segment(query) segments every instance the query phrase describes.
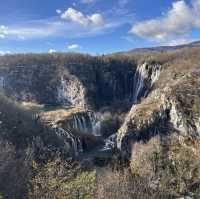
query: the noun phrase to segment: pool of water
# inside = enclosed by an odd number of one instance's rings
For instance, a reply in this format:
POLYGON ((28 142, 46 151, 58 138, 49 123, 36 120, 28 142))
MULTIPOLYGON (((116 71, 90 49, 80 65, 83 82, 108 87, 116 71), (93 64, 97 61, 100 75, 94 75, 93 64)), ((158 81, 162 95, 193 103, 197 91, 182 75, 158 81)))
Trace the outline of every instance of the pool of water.
POLYGON ((39 110, 39 111, 44 112, 54 111, 62 109, 67 110, 69 110, 75 107, 68 106, 54 105, 46 105, 39 110))

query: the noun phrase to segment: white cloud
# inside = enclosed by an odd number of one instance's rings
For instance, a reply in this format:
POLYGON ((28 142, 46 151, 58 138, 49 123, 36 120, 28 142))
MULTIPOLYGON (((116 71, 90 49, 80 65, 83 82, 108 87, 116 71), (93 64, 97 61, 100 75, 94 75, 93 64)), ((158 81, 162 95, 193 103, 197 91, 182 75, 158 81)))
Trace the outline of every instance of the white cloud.
POLYGON ((97 13, 95 13, 91 15, 85 15, 81 12, 72 8, 68 8, 65 12, 61 14, 61 18, 81 25, 84 26, 103 26, 104 24, 104 20, 101 14, 97 13))
POLYGON ((56 13, 59 14, 63 13, 62 12, 60 9, 56 9, 56 13))
POLYGON ((177 39, 173 39, 167 42, 162 43, 161 45, 166 46, 174 46, 187 44, 193 42, 193 40, 191 40, 184 38, 175 38, 177 39))
POLYGON ((72 45, 68 45, 67 48, 70 50, 74 50, 79 48, 81 47, 77 44, 70 44, 72 45))
MULTIPOLYGON (((18 24, 10 25, 6 30, 6 34, 4 34, 7 40, 21 40, 38 39, 55 37, 70 38, 70 39, 75 38, 79 38, 90 37, 102 34, 105 34, 122 25, 122 23, 120 22, 111 21, 107 23, 105 23, 101 26, 90 25, 86 26, 80 26, 79 24, 71 22, 72 21, 63 21, 56 18, 52 18, 52 19, 29 21, 22 24, 18 24)), ((96 23, 100 23, 98 21, 98 16, 93 15, 93 19, 96 23)))
POLYGON ((1 51, 0 49, 0 56, 2 56, 7 54, 11 54, 11 51, 1 51))
MULTIPOLYGON (((99 35, 106 34, 112 32, 116 28, 123 25, 123 24, 128 23, 126 17, 126 20, 109 12, 103 12, 104 17, 100 13, 95 13, 88 15, 83 14, 83 13, 69 7, 69 9, 62 13, 62 12, 57 16, 51 18, 36 20, 29 20, 21 22, 13 23, 8 26, 0 26, 0 39, 3 38, 7 40, 28 40, 37 39, 50 38, 61 37, 67 39, 91 37, 99 35), (103 20, 105 16, 107 20, 103 20), (61 15, 63 18, 65 19, 61 19, 61 15)), ((130 20, 130 18, 127 19, 130 20)))
POLYGON ((49 49, 48 53, 49 52, 51 54, 58 52, 54 49, 49 49))
POLYGON ((200 28, 200 0, 193 0, 192 4, 191 6, 187 5, 185 1, 181 0, 182 1, 177 1, 172 4, 172 8, 165 14, 161 17, 156 19, 149 20, 135 24, 130 31, 130 32, 135 34, 143 38, 154 41, 161 42, 172 40, 179 37, 184 37, 192 30, 196 28, 200 28))
POLYGON ((8 32, 8 28, 6 26, 2 25, 0 27, 0 39, 3 39, 7 36, 8 32))

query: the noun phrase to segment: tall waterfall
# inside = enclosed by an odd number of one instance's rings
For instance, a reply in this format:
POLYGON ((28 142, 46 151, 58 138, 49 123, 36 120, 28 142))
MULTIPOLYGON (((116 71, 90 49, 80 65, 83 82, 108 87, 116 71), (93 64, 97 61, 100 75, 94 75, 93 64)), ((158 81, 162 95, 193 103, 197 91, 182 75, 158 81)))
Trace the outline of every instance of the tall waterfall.
POLYGON ((141 98, 146 96, 153 85, 159 77, 161 69, 161 65, 149 65, 149 64, 145 62, 143 65, 139 65, 137 68, 134 78, 133 95, 133 103, 137 103, 141 98))

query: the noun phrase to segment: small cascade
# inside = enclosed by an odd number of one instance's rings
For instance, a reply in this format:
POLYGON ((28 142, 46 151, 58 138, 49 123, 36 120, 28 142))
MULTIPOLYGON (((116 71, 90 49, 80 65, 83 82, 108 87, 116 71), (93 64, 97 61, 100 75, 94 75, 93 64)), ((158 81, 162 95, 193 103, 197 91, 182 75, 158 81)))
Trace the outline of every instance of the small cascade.
POLYGON ((103 149, 104 150, 108 150, 116 147, 117 134, 114 134, 110 136, 105 140, 105 145, 103 149))
POLYGON ((79 153, 80 152, 84 151, 83 150, 82 144, 80 139, 74 136, 69 130, 65 130, 62 128, 55 125, 54 124, 53 128, 58 136, 62 138, 62 140, 63 138, 66 145, 70 144, 70 146, 72 149, 76 157, 79 153))
POLYGON ((61 77, 60 85, 57 89, 58 97, 57 97, 59 102, 62 103, 66 103, 66 96, 67 98, 66 93, 66 83, 63 77, 61 77))
POLYGON ((89 111, 81 113, 75 114, 74 114, 71 119, 67 122, 67 125, 69 129, 75 129, 80 131, 84 133, 91 133, 95 135, 96 136, 100 136, 101 134, 101 123, 98 119, 95 113, 90 111, 89 111))
POLYGON ((136 71, 134 78, 133 95, 133 102, 136 103, 143 97, 145 97, 148 93, 152 87, 154 83, 158 80, 160 73, 161 69, 161 65, 149 65, 149 64, 145 62, 143 65, 139 65, 136 71))
POLYGON ((99 136, 101 136, 101 122, 98 117, 97 114, 96 114, 93 112, 88 112, 88 114, 90 121, 92 129, 92 131, 91 131, 94 135, 99 136))
POLYGON ((2 76, 0 76, 0 89, 4 88, 4 77, 2 76))

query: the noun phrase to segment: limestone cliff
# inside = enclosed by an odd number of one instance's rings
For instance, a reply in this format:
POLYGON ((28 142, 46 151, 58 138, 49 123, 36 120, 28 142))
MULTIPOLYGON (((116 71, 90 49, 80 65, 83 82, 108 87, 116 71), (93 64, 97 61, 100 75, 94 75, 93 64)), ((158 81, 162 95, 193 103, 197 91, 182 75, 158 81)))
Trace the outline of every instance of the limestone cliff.
POLYGON ((133 146, 138 142, 148 142, 153 137, 157 135, 163 136, 175 134, 177 138, 180 136, 193 138, 197 139, 200 135, 200 97, 200 77, 200 73, 198 64, 192 64, 191 60, 188 58, 187 62, 179 59, 172 63, 165 63, 158 79, 151 93, 140 103, 133 106, 127 116, 124 123, 118 131, 117 138, 117 143, 118 147, 121 151, 122 156, 129 159, 130 158, 133 146))
POLYGON ((84 55, 59 54, 57 55, 21 55, 0 57, 0 84, 7 96, 9 96, 20 101, 33 101, 42 104, 57 104, 73 106, 77 106, 91 108, 99 108, 103 106, 111 106, 120 102, 125 102, 123 101, 131 102, 133 94, 133 81, 136 68, 135 62, 123 58, 122 60, 114 58, 107 58, 101 57, 101 58, 84 55))

